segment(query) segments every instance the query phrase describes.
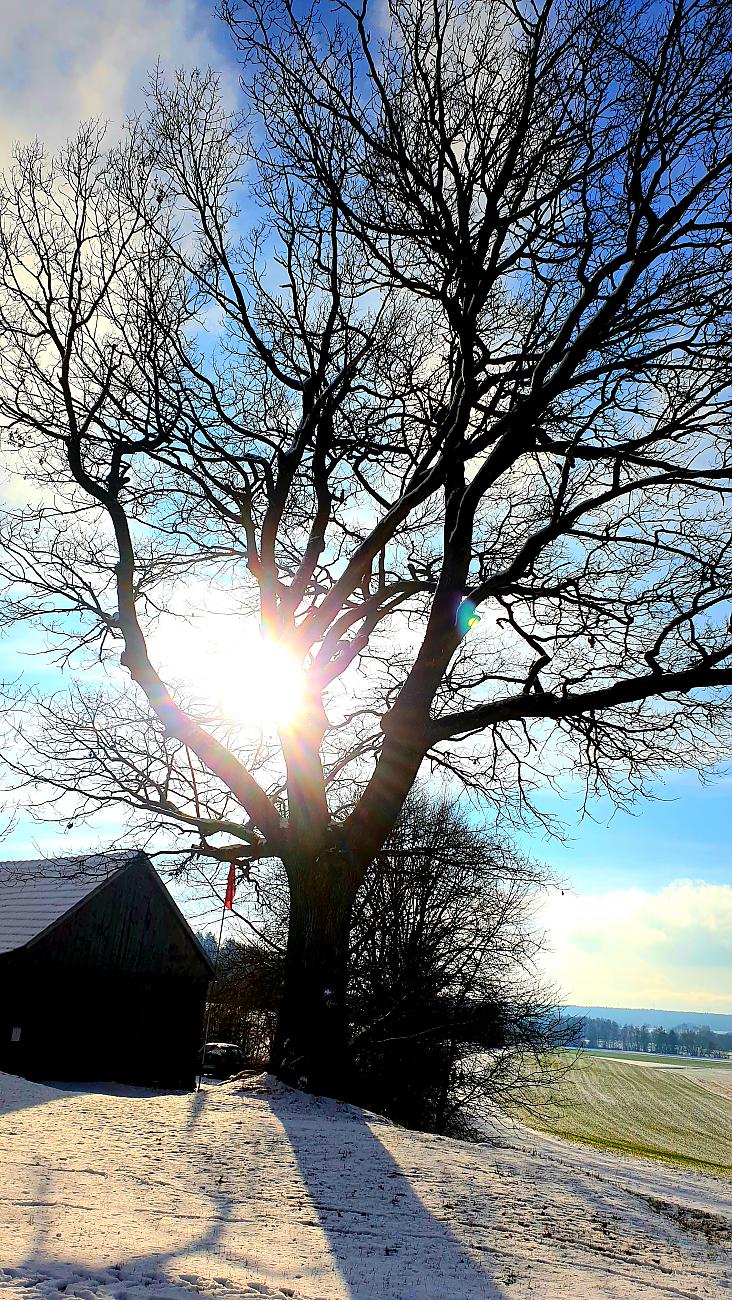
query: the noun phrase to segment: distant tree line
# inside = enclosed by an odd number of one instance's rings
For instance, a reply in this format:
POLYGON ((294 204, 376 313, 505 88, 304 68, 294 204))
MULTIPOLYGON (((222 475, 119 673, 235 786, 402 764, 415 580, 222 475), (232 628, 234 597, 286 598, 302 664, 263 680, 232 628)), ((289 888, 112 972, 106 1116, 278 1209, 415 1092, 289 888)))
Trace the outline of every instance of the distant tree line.
POLYGON ((706 1026, 681 1024, 669 1030, 656 1026, 636 1026, 628 1024, 619 1025, 615 1020, 602 1017, 592 1018, 588 1017, 579 1022, 575 1042, 577 1046, 674 1055, 678 1054, 699 1057, 719 1057, 732 1050, 732 1033, 716 1033, 706 1026))

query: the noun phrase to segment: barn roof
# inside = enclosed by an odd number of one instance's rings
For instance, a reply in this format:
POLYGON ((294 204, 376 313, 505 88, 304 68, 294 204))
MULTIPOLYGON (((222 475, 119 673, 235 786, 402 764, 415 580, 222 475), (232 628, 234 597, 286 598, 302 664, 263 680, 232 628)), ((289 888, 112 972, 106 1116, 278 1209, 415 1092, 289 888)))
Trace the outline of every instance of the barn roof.
POLYGON ((0 862, 0 955, 23 947, 81 903, 107 881, 140 855, 135 851, 50 859, 0 862))

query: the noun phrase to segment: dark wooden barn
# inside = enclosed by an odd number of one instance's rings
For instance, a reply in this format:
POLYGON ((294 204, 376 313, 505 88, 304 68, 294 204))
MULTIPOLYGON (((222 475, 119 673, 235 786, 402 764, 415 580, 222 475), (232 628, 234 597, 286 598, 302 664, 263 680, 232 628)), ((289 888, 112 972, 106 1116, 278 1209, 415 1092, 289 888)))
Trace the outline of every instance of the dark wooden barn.
POLYGON ((40 1080, 108 1080, 161 1087, 193 1087, 202 1043, 206 996, 213 965, 144 852, 30 862, 0 862, 0 1069, 40 1080))

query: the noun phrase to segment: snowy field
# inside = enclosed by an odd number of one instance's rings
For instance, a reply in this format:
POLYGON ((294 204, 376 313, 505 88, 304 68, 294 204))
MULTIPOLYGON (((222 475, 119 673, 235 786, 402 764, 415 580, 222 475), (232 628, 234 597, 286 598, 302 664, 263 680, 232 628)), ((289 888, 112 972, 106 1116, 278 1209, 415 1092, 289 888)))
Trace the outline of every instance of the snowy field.
POLYGON ((339 1300, 490 1300, 494 1297, 541 1300, 605 1297, 617 1300, 732 1295, 732 1183, 591 1151, 517 1128, 479 1146, 407 1132, 356 1109, 293 1092, 266 1077, 205 1087, 200 1094, 152 1094, 122 1089, 63 1091, 0 1074, 0 1299, 167 1300, 298 1297, 339 1300))

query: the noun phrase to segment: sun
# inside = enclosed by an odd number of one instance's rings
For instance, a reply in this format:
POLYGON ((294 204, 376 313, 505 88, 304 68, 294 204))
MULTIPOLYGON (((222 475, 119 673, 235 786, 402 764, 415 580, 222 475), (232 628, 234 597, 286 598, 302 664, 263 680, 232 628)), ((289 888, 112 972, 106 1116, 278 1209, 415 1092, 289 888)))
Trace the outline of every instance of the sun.
POLYGON ((227 653, 217 656, 217 704, 222 717, 228 721, 255 726, 266 731, 274 731, 292 726, 303 708, 305 679, 301 667, 294 657, 285 647, 262 636, 258 635, 242 644, 241 651, 233 654, 227 653))
POLYGON ((302 711, 305 693, 305 675, 299 662, 286 647, 264 636, 256 625, 231 618, 205 614, 190 622, 172 618, 164 619, 149 642, 149 647, 164 678, 175 686, 179 683, 210 705, 221 721, 257 729, 271 735, 292 726, 302 711))

